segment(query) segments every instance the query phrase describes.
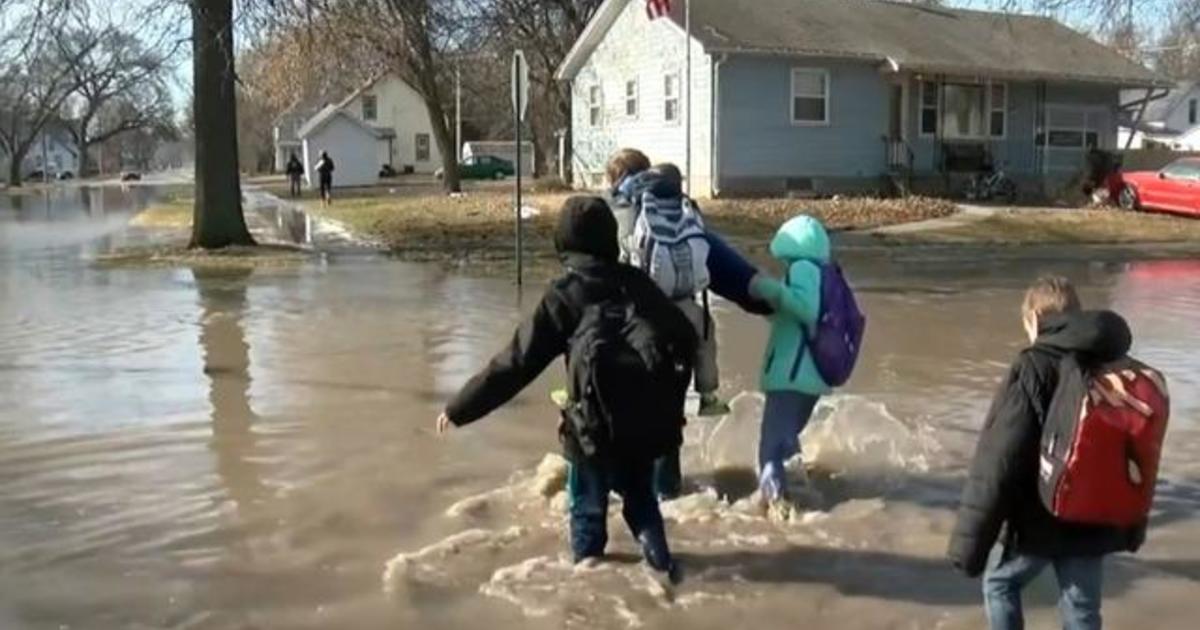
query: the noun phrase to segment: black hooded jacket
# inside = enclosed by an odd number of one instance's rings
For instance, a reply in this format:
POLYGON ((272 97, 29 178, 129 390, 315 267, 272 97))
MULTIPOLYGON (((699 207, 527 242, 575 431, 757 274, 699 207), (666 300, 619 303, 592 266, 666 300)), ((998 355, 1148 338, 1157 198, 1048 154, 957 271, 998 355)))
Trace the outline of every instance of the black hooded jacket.
POLYGON ((948 556, 957 568, 974 577, 985 569, 989 552, 1003 532, 1003 543, 1021 553, 1044 557, 1091 556, 1136 549, 1144 537, 1144 527, 1127 530, 1109 527, 1067 524, 1056 519, 1042 504, 1038 490, 1038 459, 1042 425, 1058 383, 1060 359, 1072 352, 1085 369, 1123 357, 1131 347, 1131 334, 1126 321, 1111 311, 1092 311, 1047 318, 1040 326, 1036 342, 1019 354, 994 399, 982 431, 958 509, 957 520, 950 538, 948 556))
MULTIPOLYGON (((605 300, 623 288, 639 310, 656 330, 681 349, 694 351, 697 341, 694 329, 682 313, 643 271, 618 262, 615 218, 605 201, 594 197, 574 197, 568 201, 561 214, 555 242, 568 272, 549 286, 532 315, 520 325, 509 344, 494 357, 485 369, 468 381, 446 407, 448 418, 457 426, 466 425, 485 416, 511 399, 535 379, 554 359, 565 355, 586 306, 605 300)), ((568 433, 561 436, 568 456, 578 454, 578 448, 568 433)))

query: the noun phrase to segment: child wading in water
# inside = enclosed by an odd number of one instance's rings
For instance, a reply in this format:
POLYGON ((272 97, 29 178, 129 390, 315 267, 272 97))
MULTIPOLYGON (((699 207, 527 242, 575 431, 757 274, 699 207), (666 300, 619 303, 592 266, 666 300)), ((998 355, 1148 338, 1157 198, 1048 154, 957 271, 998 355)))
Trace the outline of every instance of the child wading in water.
POLYGON ((654 489, 654 461, 666 453, 676 451, 682 442, 683 406, 697 340, 691 324, 644 272, 618 262, 617 223, 607 203, 596 197, 571 197, 564 206, 554 241, 567 272, 549 287, 533 314, 517 330, 511 342, 453 398, 437 421, 438 433, 473 422, 505 403, 535 379, 556 358, 566 355, 568 390, 558 431, 569 464, 568 482, 571 548, 576 563, 603 558, 607 541, 607 509, 610 490, 622 495, 623 515, 649 566, 676 583, 682 576, 669 551, 663 522, 654 489))
POLYGON ((785 265, 783 281, 761 275, 752 282, 752 292, 770 304, 776 311, 771 317, 771 331, 762 369, 761 387, 766 397, 761 429, 758 459, 761 499, 772 506, 786 507, 779 502, 789 498, 785 463, 800 451, 799 436, 808 422, 820 397, 847 380, 858 356, 865 322, 839 269, 832 261, 829 236, 819 221, 809 216, 799 216, 784 223, 770 245, 770 253, 785 265))

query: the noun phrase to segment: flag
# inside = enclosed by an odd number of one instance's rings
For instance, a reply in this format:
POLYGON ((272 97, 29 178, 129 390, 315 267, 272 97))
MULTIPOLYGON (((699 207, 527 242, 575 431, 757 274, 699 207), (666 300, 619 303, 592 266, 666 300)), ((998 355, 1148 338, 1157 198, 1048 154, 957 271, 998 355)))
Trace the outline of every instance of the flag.
POLYGON ((647 0, 646 5, 646 10, 648 17, 652 20, 662 17, 669 14, 671 9, 671 4, 670 0, 647 0))

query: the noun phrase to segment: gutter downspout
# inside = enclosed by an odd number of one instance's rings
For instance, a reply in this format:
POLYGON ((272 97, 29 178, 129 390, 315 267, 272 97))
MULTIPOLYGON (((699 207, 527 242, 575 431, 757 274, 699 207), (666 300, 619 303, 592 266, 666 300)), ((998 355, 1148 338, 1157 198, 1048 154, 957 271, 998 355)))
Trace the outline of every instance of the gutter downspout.
POLYGON ((712 78, 710 82, 712 87, 710 125, 711 150, 710 163, 710 190, 712 198, 718 198, 720 194, 720 171, 719 167, 720 147, 720 115, 721 111, 720 88, 720 68, 728 59, 728 53, 721 53, 719 57, 714 58, 712 65, 712 78))

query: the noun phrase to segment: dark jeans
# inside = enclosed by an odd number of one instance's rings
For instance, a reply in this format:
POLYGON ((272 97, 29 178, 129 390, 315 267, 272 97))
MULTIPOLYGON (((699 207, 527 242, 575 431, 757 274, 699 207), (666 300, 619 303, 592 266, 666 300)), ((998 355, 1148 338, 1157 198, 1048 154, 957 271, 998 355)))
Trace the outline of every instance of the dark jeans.
POLYGON ((330 176, 321 175, 319 179, 319 185, 320 197, 323 199, 328 199, 331 197, 332 183, 332 177, 330 176))
POLYGON ((670 571, 672 561, 666 538, 663 521, 653 487, 654 463, 647 460, 630 462, 599 458, 589 458, 571 463, 568 473, 571 547, 575 561, 603 556, 607 543, 607 510, 610 491, 615 491, 623 500, 622 514, 631 532, 640 544, 644 558, 651 567, 660 571, 670 571))
POLYGON ((660 500, 674 499, 680 495, 682 490, 682 478, 679 447, 654 461, 654 491, 660 500))
POLYGON ((1019 554, 1002 547, 990 562, 983 579, 986 613, 991 630, 1024 630, 1024 621, 1021 591, 1049 566, 1053 566, 1060 592, 1058 605, 1064 630, 1100 630, 1103 568, 1103 556, 1095 556, 1046 558, 1019 554))
POLYGON ((290 187, 290 194, 292 197, 296 197, 300 196, 301 192, 301 181, 299 177, 289 177, 290 187))

